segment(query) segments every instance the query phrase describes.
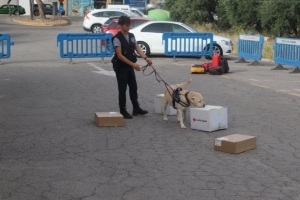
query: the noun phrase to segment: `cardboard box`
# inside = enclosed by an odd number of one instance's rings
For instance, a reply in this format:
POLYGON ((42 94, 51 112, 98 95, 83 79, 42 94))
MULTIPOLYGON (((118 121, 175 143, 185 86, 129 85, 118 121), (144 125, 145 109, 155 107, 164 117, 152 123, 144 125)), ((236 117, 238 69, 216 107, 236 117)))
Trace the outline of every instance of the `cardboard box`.
POLYGON ((211 105, 207 105, 203 108, 190 108, 190 112, 191 128, 193 129, 211 132, 217 130, 229 128, 228 127, 227 107, 215 106, 211 105))
POLYGON ((229 153, 236 154, 249 150, 256 148, 256 137, 254 136, 245 135, 237 134, 234 134, 219 138, 217 138, 215 140, 214 148, 217 152, 218 151, 229 153))
MULTIPOLYGON (((164 98, 164 94, 157 94, 155 98, 155 113, 162 114, 163 114, 164 98)), ((166 114, 169 115, 177 115, 177 109, 174 109, 172 106, 168 105, 166 110, 166 114)))
POLYGON ((113 127, 120 126, 124 126, 124 120, 123 115, 118 112, 95 112, 95 122, 97 126, 101 127, 110 126, 115 126, 113 127))

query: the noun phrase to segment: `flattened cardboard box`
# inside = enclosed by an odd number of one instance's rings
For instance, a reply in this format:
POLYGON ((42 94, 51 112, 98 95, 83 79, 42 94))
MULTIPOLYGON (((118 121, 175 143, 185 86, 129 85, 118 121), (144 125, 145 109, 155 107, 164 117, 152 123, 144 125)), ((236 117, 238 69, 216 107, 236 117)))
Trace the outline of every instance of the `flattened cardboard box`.
POLYGON ((118 112, 95 112, 95 121, 96 125, 100 127, 113 126, 115 127, 120 126, 124 126, 124 120, 123 115, 118 112))
MULTIPOLYGON (((163 114, 164 100, 164 94, 157 94, 155 98, 155 113, 162 114, 163 114)), ((177 110, 172 107, 173 106, 168 105, 166 109, 166 114, 169 115, 175 115, 177 114, 177 110)))
POLYGON ((203 108, 190 108, 190 112, 191 128, 194 129, 198 130, 211 132, 214 131, 228 128, 228 119, 227 108, 225 107, 219 106, 207 105, 203 108))
POLYGON ((256 148, 256 137, 254 136, 245 135, 237 134, 234 134, 223 137, 217 138, 215 140, 214 148, 217 152, 218 151, 229 153, 236 154, 246 151, 256 148))

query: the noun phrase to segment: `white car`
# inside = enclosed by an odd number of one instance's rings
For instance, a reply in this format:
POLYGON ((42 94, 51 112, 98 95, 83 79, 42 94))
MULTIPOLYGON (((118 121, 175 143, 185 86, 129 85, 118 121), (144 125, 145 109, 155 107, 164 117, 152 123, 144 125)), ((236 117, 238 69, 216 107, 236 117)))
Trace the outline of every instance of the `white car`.
POLYGON ((131 7, 128 5, 107 5, 107 8, 110 9, 119 9, 124 10, 135 13, 137 15, 141 17, 147 17, 147 15, 143 15, 145 14, 138 9, 133 7, 131 7))
POLYGON ((141 17, 147 17, 145 18, 149 17, 146 15, 138 9, 137 8, 133 8, 132 6, 131 11, 132 12, 141 17))
POLYGON ((124 16, 122 15, 129 16, 134 16, 136 17, 137 15, 131 12, 125 11, 126 10, 114 9, 95 9, 88 12, 84 14, 83 29, 86 31, 90 31, 94 33, 98 33, 101 32, 101 27, 110 17, 115 16, 124 16))
MULTIPOLYGON (((184 23, 168 21, 150 21, 130 30, 130 32, 134 34, 137 42, 143 51, 147 56, 151 54, 164 54, 164 45, 162 40, 162 36, 164 32, 198 32, 184 23)), ((213 35, 213 40, 217 43, 213 45, 213 52, 222 55, 220 56, 232 54, 233 47, 233 43, 229 38, 213 35)))

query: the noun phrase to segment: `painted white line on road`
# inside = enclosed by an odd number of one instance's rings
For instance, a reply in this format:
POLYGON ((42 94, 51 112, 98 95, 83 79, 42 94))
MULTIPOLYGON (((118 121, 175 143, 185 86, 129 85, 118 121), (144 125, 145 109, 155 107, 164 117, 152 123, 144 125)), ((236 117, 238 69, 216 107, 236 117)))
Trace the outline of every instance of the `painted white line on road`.
POLYGON ((266 86, 258 84, 250 83, 252 85, 264 88, 269 88, 266 86))
POLYGON ((98 70, 99 71, 92 71, 92 72, 105 75, 110 76, 116 77, 116 75, 114 71, 109 71, 105 70, 100 67, 99 67, 96 65, 92 63, 86 63, 88 64, 98 70))
POLYGON ((277 92, 281 92, 286 93, 291 92, 291 90, 276 90, 277 92))
POLYGON ((300 94, 296 93, 287 93, 294 96, 300 97, 300 94))
POLYGON ((250 81, 261 82, 274 82, 289 83, 299 83, 300 81, 288 81, 274 80, 261 80, 253 79, 249 79, 250 81))
POLYGON ((181 64, 173 62, 174 65, 181 66, 185 66, 185 64, 181 64))
POLYGON ((226 78, 231 80, 232 78, 231 77, 222 75, 221 77, 226 78))
POLYGON ((253 79, 249 79, 250 81, 254 81, 259 82, 259 80, 253 79))

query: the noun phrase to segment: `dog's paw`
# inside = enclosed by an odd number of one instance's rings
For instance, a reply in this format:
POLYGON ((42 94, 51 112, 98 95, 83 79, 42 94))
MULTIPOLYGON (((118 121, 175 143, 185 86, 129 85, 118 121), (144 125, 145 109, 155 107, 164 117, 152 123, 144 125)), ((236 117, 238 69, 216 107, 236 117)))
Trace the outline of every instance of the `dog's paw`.
POLYGON ((181 125, 181 128, 185 129, 187 127, 185 125, 181 125))
POLYGON ((169 119, 166 117, 164 117, 163 120, 166 121, 169 119))

